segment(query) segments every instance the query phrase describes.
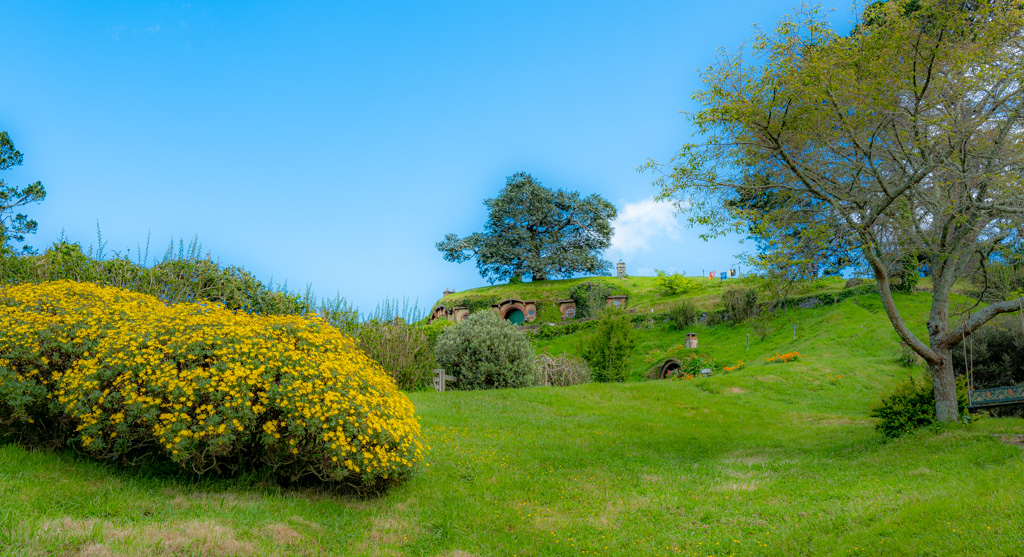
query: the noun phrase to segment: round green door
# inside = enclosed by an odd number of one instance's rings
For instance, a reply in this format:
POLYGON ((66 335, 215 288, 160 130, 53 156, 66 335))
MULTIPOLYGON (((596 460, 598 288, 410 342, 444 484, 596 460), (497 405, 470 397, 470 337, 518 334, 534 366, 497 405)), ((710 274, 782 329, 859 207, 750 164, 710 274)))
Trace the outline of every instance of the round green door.
POLYGON ((524 315, 522 311, 518 309, 514 309, 506 314, 506 320, 510 321, 517 325, 521 325, 524 321, 524 315))

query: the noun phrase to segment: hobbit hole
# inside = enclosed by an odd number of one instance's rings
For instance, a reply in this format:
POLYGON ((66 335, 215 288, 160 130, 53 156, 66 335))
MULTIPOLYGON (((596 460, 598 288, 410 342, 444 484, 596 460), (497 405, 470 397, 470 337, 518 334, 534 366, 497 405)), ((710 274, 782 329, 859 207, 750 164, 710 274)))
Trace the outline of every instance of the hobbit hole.
POLYGON ((679 361, 673 358, 670 358, 663 363, 661 367, 660 374, 660 378, 664 379, 668 377, 671 373, 678 371, 681 367, 679 361))
POLYGON ((533 322, 536 318, 536 301, 524 301, 516 299, 508 299, 491 306, 493 311, 498 314, 504 319, 512 322, 517 325, 521 325, 527 322, 533 322))

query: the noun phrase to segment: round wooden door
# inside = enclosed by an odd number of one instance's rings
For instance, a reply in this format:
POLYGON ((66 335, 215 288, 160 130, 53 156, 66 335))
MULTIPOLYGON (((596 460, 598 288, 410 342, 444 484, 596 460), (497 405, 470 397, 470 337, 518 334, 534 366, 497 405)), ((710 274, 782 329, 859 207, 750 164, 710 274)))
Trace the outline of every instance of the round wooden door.
POLYGON ((513 324, 520 325, 524 322, 524 315, 522 311, 518 309, 513 309, 506 314, 506 320, 511 321, 513 324))

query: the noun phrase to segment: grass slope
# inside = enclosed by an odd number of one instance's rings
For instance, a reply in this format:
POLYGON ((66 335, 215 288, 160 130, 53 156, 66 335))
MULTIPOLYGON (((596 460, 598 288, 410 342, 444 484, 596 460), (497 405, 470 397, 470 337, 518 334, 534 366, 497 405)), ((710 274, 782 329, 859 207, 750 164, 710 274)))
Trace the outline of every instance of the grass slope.
MULTIPOLYGON (((687 382, 658 381, 480 392, 410 393, 432 448, 428 466, 410 481, 380 497, 366 500, 313 491, 283 491, 241 482, 146 478, 66 454, 28 452, 11 444, 0 448, 0 555, 415 555, 461 557, 473 555, 1019 555, 1024 531, 1024 503, 1018 485, 1024 471, 1024 452, 993 437, 995 433, 1024 434, 1024 419, 988 419, 927 430, 891 443, 875 432, 868 411, 882 393, 910 372, 895 363, 897 342, 879 305, 861 296, 833 306, 786 313, 774 334, 744 350, 744 327, 699 328, 701 348, 728 362, 743 359, 749 367, 733 373, 687 382), (803 359, 789 364, 764 364, 765 356, 796 349, 803 359)), ((634 367, 645 368, 644 353, 681 342, 682 332, 659 328, 646 331, 634 367)), ((900 296, 899 304, 920 329, 926 296, 900 296)), ((552 340, 571 344, 571 336, 552 340)))
MULTIPOLYGON (((724 281, 690 277, 700 282, 702 287, 692 292, 670 296, 658 295, 655 277, 628 276, 623 279, 612 277, 595 277, 495 285, 472 289, 447 295, 438 300, 432 307, 440 305, 451 307, 467 300, 475 300, 492 303, 511 298, 538 301, 538 323, 548 322, 559 323, 561 319, 556 300, 568 298, 568 292, 573 286, 586 282, 605 283, 628 294, 627 308, 646 313, 653 308, 655 313, 663 312, 683 299, 690 299, 700 308, 705 310, 720 309, 721 292, 728 287, 749 283, 750 279, 742 278, 724 281)), ((801 294, 840 292, 845 282, 842 278, 831 277, 817 282, 801 294)))

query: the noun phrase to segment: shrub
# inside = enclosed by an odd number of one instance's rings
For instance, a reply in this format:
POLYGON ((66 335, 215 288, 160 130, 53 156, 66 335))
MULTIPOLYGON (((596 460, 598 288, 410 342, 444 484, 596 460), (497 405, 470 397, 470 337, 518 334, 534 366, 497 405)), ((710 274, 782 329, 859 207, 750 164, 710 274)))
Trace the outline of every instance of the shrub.
POLYGON ((722 296, 726 311, 733 322, 740 322, 755 316, 757 313, 757 292, 755 288, 741 286, 729 288, 725 290, 722 296))
POLYGON ((591 372, 585 360, 564 353, 556 357, 542 353, 537 356, 536 377, 534 384, 548 386, 570 386, 585 383, 591 381, 591 372))
POLYGON ((270 470, 285 482, 315 478, 330 484, 378 488, 407 476, 422 458, 420 431, 412 404, 380 367, 357 349, 354 341, 320 319, 291 316, 260 317, 231 311, 210 303, 166 305, 155 297, 92 284, 61 281, 9 287, 0 291, 0 422, 9 436, 32 436, 58 444, 68 442, 92 457, 127 463, 164 458, 193 473, 270 470))
POLYGON ((637 341, 636 334, 631 323, 621 311, 610 310, 601 317, 594 332, 584 340, 581 349, 582 356, 591 367, 593 380, 601 382, 616 381, 622 381, 626 379, 629 367, 629 360, 637 341))
POLYGON ((436 350, 437 364, 455 378, 452 388, 464 390, 531 386, 535 375, 533 349, 525 334, 493 312, 480 312, 470 315, 466 320, 444 330, 438 339, 436 350))
POLYGON ((906 382, 899 384, 893 392, 883 397, 878 405, 872 409, 870 415, 880 420, 876 426, 877 430, 887 437, 893 438, 901 436, 917 428, 935 423, 935 405, 933 389, 930 381, 916 382, 912 376, 906 382))
POLYGON ((407 390, 422 389, 429 385, 435 360, 432 348, 424 331, 406 323, 402 318, 398 317, 388 322, 372 321, 365 323, 359 328, 357 336, 359 347, 382 366, 392 377, 399 389, 407 390))
POLYGON ((913 293, 916 286, 920 278, 920 264, 916 255, 912 254, 904 257, 897 262, 897 266, 892 274, 891 281, 891 290, 895 292, 909 293, 913 293))
POLYGON ((568 294, 576 303, 577 318, 592 318, 598 316, 606 310, 608 296, 620 294, 624 291, 620 288, 614 287, 603 282, 594 282, 588 281, 570 288, 568 294))
MULTIPOLYGON (((896 438, 919 428, 936 422, 933 385, 928 377, 919 383, 911 375, 907 381, 898 385, 889 395, 883 396, 879 404, 871 410, 870 416, 881 419, 875 428, 888 438, 896 438)), ((961 377, 957 382, 959 414, 966 416, 967 399, 964 381, 961 377)))
POLYGON ((692 301, 684 300, 670 308, 666 314, 671 324, 676 328, 681 330, 691 326, 696 323, 700 313, 692 301))
POLYGON ((863 278, 854 277, 847 280, 844 285, 844 289, 849 289, 858 287, 866 283, 863 278))
POLYGON ((674 273, 670 275, 663 271, 655 269, 656 273, 655 284, 655 288, 659 295, 664 296, 669 296, 687 293, 697 289, 699 287, 699 283, 693 279, 674 273))
POLYGON ((1022 317, 1018 314, 1008 314, 997 317, 977 330, 952 350, 952 361, 954 370, 963 375, 969 363, 973 368, 974 384, 975 388, 988 388, 1024 384, 1024 330, 1022 330, 1022 317), (965 359, 965 347, 967 352, 965 359))
POLYGON ((201 247, 196 239, 186 248, 181 242, 176 256, 171 245, 161 261, 150 267, 132 261, 115 253, 112 258, 93 257, 91 248, 87 255, 79 245, 61 239, 39 256, 12 256, 6 253, 0 259, 0 284, 19 284, 63 280, 103 284, 154 296, 168 303, 211 301, 232 309, 260 315, 318 315, 346 333, 352 333, 358 320, 358 312, 342 296, 317 302, 309 289, 302 295, 287 292, 286 285, 276 289, 272 285, 264 285, 245 270, 234 266, 222 267, 207 256, 200 257, 201 247))

